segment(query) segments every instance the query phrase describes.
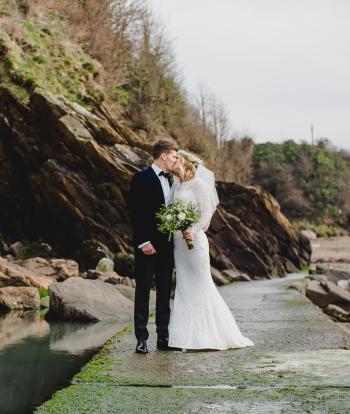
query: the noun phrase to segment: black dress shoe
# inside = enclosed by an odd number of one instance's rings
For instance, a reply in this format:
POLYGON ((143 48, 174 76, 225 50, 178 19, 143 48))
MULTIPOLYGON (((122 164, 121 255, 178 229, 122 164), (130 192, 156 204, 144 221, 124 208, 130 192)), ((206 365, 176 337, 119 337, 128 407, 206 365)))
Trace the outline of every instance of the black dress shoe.
POLYGON ((157 341, 157 349, 161 351, 165 351, 169 350, 168 343, 168 338, 158 338, 157 341))
POLYGON ((136 348, 136 353, 143 354, 147 354, 149 352, 147 346, 146 340, 138 340, 136 348))

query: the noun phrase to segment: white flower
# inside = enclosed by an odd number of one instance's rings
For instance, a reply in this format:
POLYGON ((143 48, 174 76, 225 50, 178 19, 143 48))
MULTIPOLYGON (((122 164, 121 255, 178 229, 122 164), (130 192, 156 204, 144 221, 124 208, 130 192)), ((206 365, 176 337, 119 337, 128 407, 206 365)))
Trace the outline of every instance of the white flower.
POLYGON ((179 213, 178 216, 179 220, 185 220, 186 218, 186 214, 182 212, 183 213, 179 213))
POLYGON ((171 214, 167 214, 166 217, 167 220, 171 220, 172 219, 172 215, 171 214))

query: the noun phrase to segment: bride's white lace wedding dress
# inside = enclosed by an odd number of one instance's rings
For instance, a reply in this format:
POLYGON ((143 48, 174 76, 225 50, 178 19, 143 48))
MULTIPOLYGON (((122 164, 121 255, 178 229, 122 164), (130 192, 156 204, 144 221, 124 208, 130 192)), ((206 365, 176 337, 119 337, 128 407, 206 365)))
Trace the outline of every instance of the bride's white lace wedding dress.
MULTIPOLYGON (((204 180, 196 174, 193 180, 181 183, 176 179, 174 183, 173 200, 179 199, 185 202, 193 202, 199 205, 201 217, 199 222, 192 227, 195 237, 193 250, 189 250, 181 232, 174 232, 174 248, 176 275, 176 285, 175 296, 169 324, 169 346, 187 349, 211 349, 220 350, 245 347, 254 345, 251 340, 242 335, 232 314, 213 282, 210 270, 209 243, 205 233, 209 226, 211 218, 216 207, 210 199, 210 190, 207 180, 204 180)), ((216 198, 215 184, 213 184, 215 193, 216 198)))

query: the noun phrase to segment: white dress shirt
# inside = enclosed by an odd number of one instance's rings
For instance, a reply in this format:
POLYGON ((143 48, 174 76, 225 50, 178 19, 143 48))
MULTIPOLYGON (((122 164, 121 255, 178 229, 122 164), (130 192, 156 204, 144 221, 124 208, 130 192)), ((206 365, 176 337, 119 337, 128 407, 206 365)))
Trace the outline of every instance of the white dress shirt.
MULTIPOLYGON (((164 170, 158 167, 154 162, 151 166, 160 181, 162 187, 165 203, 165 204, 169 204, 171 200, 171 188, 168 180, 164 175, 160 176, 159 175, 160 172, 164 170)), ((150 240, 139 245, 137 246, 140 248, 150 243, 150 240)))

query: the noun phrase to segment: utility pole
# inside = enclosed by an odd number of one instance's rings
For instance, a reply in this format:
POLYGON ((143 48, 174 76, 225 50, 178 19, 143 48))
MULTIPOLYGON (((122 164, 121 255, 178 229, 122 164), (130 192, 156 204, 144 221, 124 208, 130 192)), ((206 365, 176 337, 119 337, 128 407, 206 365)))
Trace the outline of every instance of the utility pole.
POLYGON ((312 123, 311 125, 311 144, 313 147, 314 143, 314 127, 312 123))

